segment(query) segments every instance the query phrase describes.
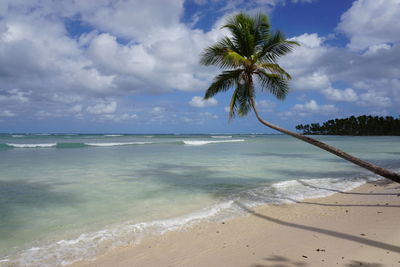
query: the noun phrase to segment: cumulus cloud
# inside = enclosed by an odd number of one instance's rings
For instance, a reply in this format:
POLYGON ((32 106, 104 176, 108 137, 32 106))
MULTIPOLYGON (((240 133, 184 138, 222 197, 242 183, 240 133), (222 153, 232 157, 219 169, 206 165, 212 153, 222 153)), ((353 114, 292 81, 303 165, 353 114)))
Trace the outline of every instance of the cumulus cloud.
POLYGON ((315 100, 311 100, 303 104, 295 104, 291 111, 301 116, 308 116, 314 114, 323 114, 327 115, 328 114, 332 114, 338 111, 338 110, 335 106, 330 104, 328 105, 319 105, 315 100))
POLYGON ((31 93, 30 91, 26 92, 24 92, 14 88, 14 89, 0 91, 0 102, 17 102, 24 103, 28 102, 29 98, 29 96, 31 93))
POLYGON ((379 93, 374 91, 370 91, 366 93, 360 95, 360 100, 358 103, 359 105, 364 106, 384 107, 388 107, 391 106, 392 102, 390 98, 381 93, 379 93))
MULTIPOLYGON (((196 0, 198 4, 207 4, 212 8, 217 7, 214 18, 219 18, 210 29, 195 29, 194 24, 181 21, 185 11, 183 0, 154 0, 146 1, 132 0, 64 1, 42 0, 3 0, 0 4, 0 100, 2 118, 11 118, 24 115, 43 118, 54 116, 83 116, 112 121, 132 119, 131 114, 139 114, 140 119, 164 120, 164 112, 172 112, 171 109, 157 110, 154 103, 144 111, 131 110, 124 98, 131 95, 168 93, 177 91, 192 92, 205 90, 217 69, 201 67, 198 63, 200 51, 227 33, 219 28, 226 15, 239 9, 253 11, 258 6, 270 11, 277 5, 284 5, 288 0, 226 1, 196 0)), ((337 31, 350 39, 347 47, 335 47, 329 43, 329 38, 315 33, 306 33, 290 38, 302 44, 294 52, 282 58, 281 64, 293 77, 291 87, 295 90, 304 90, 303 94, 310 94, 305 90, 314 90, 312 94, 321 94, 331 101, 353 102, 367 110, 374 105, 379 109, 385 108, 389 113, 397 112, 395 103, 400 102, 400 50, 398 20, 398 0, 376 1, 358 0, 341 18, 337 31), (337 89, 336 83, 345 84, 337 89)), ((309 102, 297 106, 296 110, 317 110, 328 111, 330 106, 309 102)), ((193 107, 213 106, 217 104, 215 98, 207 102, 196 96, 188 103, 193 107)), ((206 8, 195 14, 196 21, 207 19, 210 11, 206 8)), ((259 103, 259 108, 268 111, 273 109, 273 103, 259 103)), ((191 114, 183 114, 194 122, 201 119, 191 114)), ((310 0, 290 0, 292 2, 313 2, 310 0)))
POLYGON ((316 1, 318 0, 291 0, 292 3, 300 3, 298 2, 302 3, 300 2, 307 3, 311 3, 316 1))
POLYGON ((87 107, 86 111, 89 113, 94 114, 104 114, 113 113, 116 111, 117 107, 117 103, 116 101, 112 101, 108 103, 102 102, 104 103, 98 103, 92 106, 87 107))
MULTIPOLYGON (((273 102, 268 100, 259 100, 261 101, 256 101, 256 104, 259 111, 266 112, 272 112, 276 106, 277 105, 273 102)), ((228 110, 229 112, 229 109, 228 110)))
POLYGON ((0 110, 0 117, 15 117, 16 115, 16 114, 9 110, 0 110))
POLYGON ((386 43, 395 43, 399 42, 400 36, 400 29, 398 26, 398 21, 400 21, 400 4, 399 0, 358 0, 353 3, 352 7, 341 16, 341 21, 338 26, 337 29, 349 37, 350 41, 348 45, 349 48, 355 50, 362 50, 374 45, 380 45, 386 43))
POLYGON ((190 106, 198 108, 202 108, 206 107, 215 106, 219 103, 218 102, 215 98, 210 98, 206 100, 203 97, 199 96, 194 96, 189 103, 190 106))
POLYGON ((325 89, 322 91, 323 93, 326 97, 327 98, 331 100, 338 101, 353 102, 358 100, 358 98, 357 94, 353 89, 349 88, 342 90, 337 89, 330 87, 326 89, 325 89))
MULTIPOLYGON (((378 104, 367 105, 368 101, 370 94, 380 97, 378 102, 381 106, 385 105, 390 111, 399 112, 393 104, 400 101, 400 67, 396 62, 400 62, 400 44, 385 44, 383 43, 369 46, 367 50, 361 52, 345 48, 335 47, 328 44, 328 40, 316 34, 303 34, 290 39, 300 42, 301 47, 295 48, 294 52, 283 58, 281 62, 282 66, 292 75, 291 87, 295 90, 311 90, 318 91, 328 99, 334 101, 353 102, 357 102, 359 106, 368 107, 378 104), (340 88, 335 88, 334 83, 345 84, 340 88), (364 95, 363 100, 360 95, 364 95)), ((364 112, 372 112, 373 110, 366 109, 364 112)))
POLYGON ((293 86, 297 89, 302 90, 321 90, 321 88, 325 88, 329 86, 330 84, 329 76, 325 73, 316 71, 317 72, 314 72, 308 73, 299 77, 296 77, 293 82, 293 86))
POLYGON ((69 110, 71 113, 78 113, 82 111, 83 107, 83 106, 79 104, 77 105, 72 106, 69 110))
MULTIPOLYGON (((145 2, 136 0, 122 1, 103 0, 95 1, 55 1, 49 0, 37 1, 3 0, 0 9, 0 73, 2 77, 0 83, 0 102, 7 102, 7 108, 15 113, 22 113, 29 110, 39 111, 43 105, 49 106, 49 113, 54 113, 50 106, 55 105, 59 109, 70 110, 71 104, 80 105, 91 105, 92 100, 100 100, 109 97, 117 98, 126 95, 171 92, 175 90, 188 91, 203 91, 212 76, 213 69, 201 67, 198 63, 198 55, 203 48, 217 40, 225 33, 216 26, 207 32, 190 28, 179 20, 183 10, 183 1, 155 0, 145 2), (68 27, 68 23, 87 25, 83 32, 73 27, 68 27), (11 105, 12 101, 27 105, 26 109, 11 105)), ((88 108, 88 112, 98 112, 94 108, 88 108)))
POLYGON ((324 46, 324 38, 315 33, 310 34, 306 33, 299 36, 294 37, 290 39, 298 42, 301 46, 299 47, 295 47, 294 51, 281 59, 281 65, 291 73, 293 79, 291 85, 294 89, 303 90, 318 90, 323 88, 327 88, 330 84, 330 79, 325 69, 325 65, 321 64, 320 59, 329 52, 328 47, 324 46))
POLYGON ((368 47, 367 51, 363 54, 365 55, 374 55, 378 53, 383 50, 390 50, 392 46, 388 44, 375 44, 377 45, 373 45, 369 47, 368 47))
POLYGON ((218 115, 208 112, 203 112, 199 113, 199 116, 203 118, 204 119, 218 119, 218 115))
POLYGON ((132 114, 125 113, 121 114, 103 114, 93 119, 96 121, 107 121, 122 122, 135 119, 138 117, 136 114, 132 114))

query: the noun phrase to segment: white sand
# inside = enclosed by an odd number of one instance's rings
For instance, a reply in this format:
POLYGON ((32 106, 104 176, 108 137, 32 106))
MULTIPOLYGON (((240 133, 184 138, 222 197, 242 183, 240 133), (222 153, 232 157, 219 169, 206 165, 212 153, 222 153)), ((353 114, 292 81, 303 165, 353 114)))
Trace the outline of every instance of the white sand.
POLYGON ((277 267, 294 266, 368 266, 372 267, 391 266, 400 266, 400 185, 383 180, 365 185, 346 193, 338 193, 329 197, 317 199, 309 199, 296 204, 280 205, 268 205, 247 211, 249 215, 221 223, 201 223, 188 230, 179 232, 170 232, 160 236, 145 239, 138 245, 115 249, 93 261, 77 263, 73 266, 110 266, 114 267, 125 266, 241 266, 262 267, 273 266, 277 267))

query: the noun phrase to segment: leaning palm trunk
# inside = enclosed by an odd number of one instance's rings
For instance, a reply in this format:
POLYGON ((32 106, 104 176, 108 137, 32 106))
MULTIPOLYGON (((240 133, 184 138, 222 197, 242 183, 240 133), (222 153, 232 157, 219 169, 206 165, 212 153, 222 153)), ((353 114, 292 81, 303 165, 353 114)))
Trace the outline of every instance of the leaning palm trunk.
POLYGON ((229 117, 233 119, 234 115, 245 116, 252 108, 261 123, 271 128, 316 146, 353 163, 391 180, 400 183, 400 175, 354 157, 340 150, 314 139, 283 129, 264 120, 258 114, 254 98, 255 94, 255 81, 263 91, 268 91, 279 99, 284 99, 289 91, 288 81, 292 78, 278 63, 278 59, 292 50, 298 43, 285 38, 281 31, 271 32, 267 15, 260 14, 253 17, 240 13, 230 18, 223 27, 229 30, 231 35, 223 38, 215 44, 205 49, 201 56, 200 63, 206 66, 213 65, 225 70, 217 76, 207 90, 204 98, 208 99, 220 92, 224 92, 235 86, 231 99, 229 117))
POLYGON ((400 174, 390 171, 370 163, 364 161, 336 148, 324 143, 312 138, 295 133, 285 129, 281 128, 266 121, 259 115, 257 110, 254 98, 251 98, 251 105, 254 111, 257 118, 260 122, 266 126, 278 131, 296 138, 325 150, 333 154, 351 162, 372 172, 396 182, 400 183, 400 174))

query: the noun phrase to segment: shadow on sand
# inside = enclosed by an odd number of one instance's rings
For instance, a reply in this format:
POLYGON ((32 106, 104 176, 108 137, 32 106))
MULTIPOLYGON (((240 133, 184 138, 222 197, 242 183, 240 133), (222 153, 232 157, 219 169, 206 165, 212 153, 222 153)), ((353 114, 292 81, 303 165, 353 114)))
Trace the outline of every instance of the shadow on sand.
MULTIPOLYGON (((310 266, 307 262, 298 260, 289 259, 289 258, 277 255, 272 255, 263 259, 268 262, 266 263, 268 264, 254 264, 250 266, 252 267, 305 267, 310 266)), ((344 263, 344 262, 339 266, 344 266, 348 267, 353 266, 376 267, 384 267, 385 265, 378 263, 372 263, 363 261, 359 261, 351 260, 344 263)))
POLYGON ((239 202, 237 201, 234 203, 244 211, 255 216, 268 221, 281 225, 298 229, 303 230, 309 231, 326 235, 331 236, 342 239, 360 243, 366 245, 395 252, 400 253, 400 247, 395 245, 389 244, 358 236, 348 234, 326 229, 294 223, 289 222, 274 218, 257 212, 247 207, 239 202))

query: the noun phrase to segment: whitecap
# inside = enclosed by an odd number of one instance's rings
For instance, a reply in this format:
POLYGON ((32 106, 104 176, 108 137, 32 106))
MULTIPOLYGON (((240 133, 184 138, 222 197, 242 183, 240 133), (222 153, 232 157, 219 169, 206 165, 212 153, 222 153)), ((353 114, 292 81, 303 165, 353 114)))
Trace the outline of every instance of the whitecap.
POLYGON ((359 186, 368 181, 377 180, 377 176, 370 176, 365 179, 356 177, 344 178, 302 179, 278 182, 267 186, 244 191, 230 199, 182 216, 167 219, 136 223, 127 222, 122 224, 115 225, 109 228, 90 233, 86 233, 82 234, 75 239, 66 240, 62 240, 38 247, 33 247, 18 254, 1 260, 10 264, 15 264, 21 266, 41 267, 67 265, 82 260, 88 260, 93 259, 102 254, 115 247, 138 243, 146 236, 157 235, 163 234, 170 231, 175 231, 187 228, 204 220, 217 220, 225 219, 243 214, 243 206, 237 205, 237 203, 241 203, 246 207, 254 207, 262 204, 275 203, 281 204, 286 203, 293 203, 308 198, 321 197, 331 195, 337 192, 347 191, 359 186))
POLYGON ((19 148, 44 148, 55 147, 56 145, 56 143, 51 143, 33 144, 23 144, 7 143, 7 145, 12 147, 19 148))
POLYGON ((107 147, 112 146, 116 146, 133 145, 139 145, 150 144, 153 142, 110 142, 108 143, 85 143, 86 145, 93 146, 107 147))
POLYGON ((225 140, 213 141, 199 140, 191 141, 187 140, 183 140, 183 143, 187 145, 199 146, 202 145, 217 143, 223 143, 238 142, 242 142, 245 140, 243 139, 235 139, 233 140, 225 140))

